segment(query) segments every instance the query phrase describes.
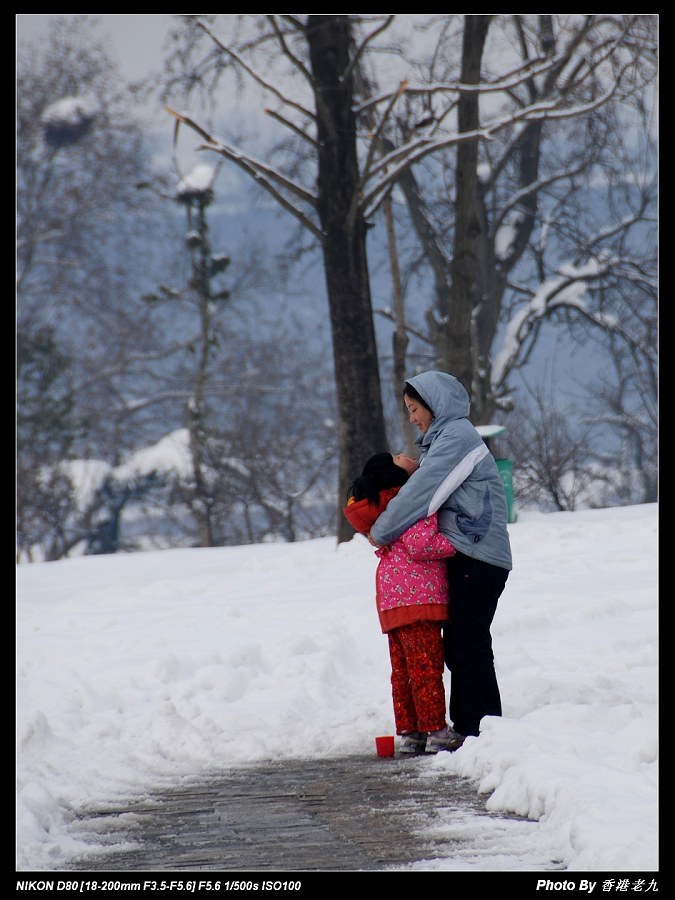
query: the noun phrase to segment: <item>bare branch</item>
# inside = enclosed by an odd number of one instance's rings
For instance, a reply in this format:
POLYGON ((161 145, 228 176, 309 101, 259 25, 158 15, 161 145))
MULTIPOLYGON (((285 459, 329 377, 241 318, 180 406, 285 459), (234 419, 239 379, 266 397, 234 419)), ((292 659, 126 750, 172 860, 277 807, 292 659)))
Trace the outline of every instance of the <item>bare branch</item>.
POLYGON ((542 178, 525 186, 514 194, 505 202, 503 207, 496 218, 493 227, 493 232, 496 233, 499 229, 509 212, 516 207, 527 197, 533 193, 537 193, 544 188, 559 181, 581 173, 587 168, 587 162, 585 159, 580 161, 579 165, 575 168, 568 169, 546 178, 542 178))
POLYGON ((304 23, 300 19, 293 15, 289 14, 281 14, 281 18, 282 18, 294 27, 299 31, 304 32, 305 28, 304 23))
POLYGON ((258 160, 243 153, 238 149, 230 147, 218 139, 213 139, 204 143, 200 149, 206 149, 217 153, 240 165, 259 182, 269 189, 273 181, 279 185, 313 208, 317 206, 317 198, 296 182, 292 181, 281 173, 258 160))
POLYGON ((544 94, 548 94, 551 90, 557 77, 567 64, 575 51, 581 44, 585 38, 590 32, 593 26, 593 15, 588 14, 582 28, 573 34, 573 39, 569 45, 553 59, 555 63, 548 77, 545 82, 544 94))
POLYGON ((380 146, 380 139, 385 125, 388 120, 393 108, 400 96, 404 93, 407 83, 405 80, 400 83, 398 92, 392 95, 388 104, 374 133, 370 137, 370 144, 367 157, 362 168, 362 172, 359 183, 359 193, 362 191, 370 175, 370 167, 375 153, 380 146))
MULTIPOLYGON (((434 83, 426 85, 407 84, 404 94, 413 96, 418 95, 432 95, 438 93, 457 93, 462 92, 482 94, 486 94, 511 90, 537 76, 549 72, 556 62, 564 62, 560 55, 542 61, 536 60, 531 60, 492 80, 486 80, 476 84, 464 84, 460 81, 434 83)), ((370 108, 384 102, 390 102, 392 96, 399 92, 395 91, 380 94, 365 101, 354 108, 357 113, 364 112, 370 108)))
POLYGON ((362 196, 361 203, 366 218, 372 216, 379 206, 389 186, 399 179, 401 174, 422 158, 441 149, 461 142, 478 138, 490 140, 491 136, 487 130, 481 129, 473 131, 454 134, 441 140, 432 141, 428 138, 421 138, 400 147, 383 157, 370 173, 371 177, 383 174, 369 191, 362 196))
POLYGON ((238 53, 226 45, 199 19, 195 24, 208 35, 221 50, 229 55, 259 84, 267 91, 277 97, 284 105, 292 107, 305 116, 312 120, 315 118, 314 114, 308 109, 301 104, 284 96, 278 88, 266 80, 244 61, 238 53))
MULTIPOLYGON (((310 231, 317 240, 323 241, 323 232, 299 209, 291 203, 283 194, 279 192, 267 178, 263 177, 262 173, 255 164, 246 158, 239 152, 226 147, 219 143, 207 143, 203 145, 203 149, 211 150, 218 153, 234 162, 248 174, 259 184, 285 209, 297 218, 306 229, 310 231)), ((278 182, 290 190, 294 187, 292 183, 276 173, 278 182)), ((312 206, 317 201, 312 197, 312 206)))
POLYGON ((604 229, 591 239, 586 246, 587 251, 621 233, 626 231, 634 225, 639 224, 649 219, 643 215, 647 205, 647 201, 644 198, 638 210, 629 216, 625 217, 610 228, 604 229))
POLYGON ((266 108, 263 112, 276 120, 281 124, 287 127, 308 143, 315 148, 320 147, 317 141, 299 127, 284 117, 279 113, 273 110, 266 108))
POLYGON ((179 401, 184 402, 190 399, 192 392, 188 390, 176 390, 172 391, 166 391, 143 398, 124 402, 121 406, 118 405, 115 410, 117 414, 134 414, 142 410, 147 409, 162 403, 170 401, 179 401))
MULTIPOLYGON (((573 71, 565 80, 564 83, 558 85, 561 96, 566 96, 581 83, 589 79, 594 72, 615 53, 625 32, 619 36, 605 42, 605 51, 597 55, 599 48, 594 48, 595 54, 590 61, 585 57, 581 59, 573 71)), ((623 66, 619 75, 616 79, 618 85, 624 72, 632 65, 632 60, 623 66)))
POLYGON ((386 30, 396 17, 395 14, 390 14, 385 21, 371 32, 365 36, 356 49, 354 54, 349 64, 342 77, 343 80, 347 79, 355 68, 367 46, 377 35, 386 30))
POLYGON ((267 18, 273 28, 279 44, 284 54, 301 73, 311 86, 312 81, 312 76, 300 59, 291 51, 286 42, 284 36, 279 27, 275 15, 267 15, 267 18))
MULTIPOLYGON (((552 68, 542 96, 547 97, 553 93, 556 79, 560 74, 583 39, 591 28, 593 16, 589 16, 584 28, 575 35, 575 39, 564 51, 551 58, 552 68)), ((516 145, 522 136, 517 134, 513 141, 505 147, 501 155, 501 159, 492 166, 491 181, 494 182, 505 164, 510 158, 516 145)), ((571 77, 567 77, 565 85, 559 87, 559 103, 579 84, 571 77)), ((596 63, 604 62, 616 48, 619 38, 612 40, 610 48, 596 63)), ((577 107, 569 111, 566 115, 575 115, 590 111, 595 107, 590 106, 586 108, 577 107)), ((614 90, 599 98, 600 105, 606 102, 613 96, 614 90)), ((621 75, 631 66, 628 62, 621 70, 621 75)), ((551 113, 547 118, 559 118, 563 115, 555 115, 551 113)), ((617 90, 620 78, 616 78, 615 87, 617 90)), ((525 107, 522 111, 526 111, 529 107, 525 107)))
POLYGON ((363 197, 361 203, 368 216, 373 214, 381 201, 384 191, 390 182, 397 180, 403 171, 430 154, 463 141, 479 139, 489 141, 500 131, 520 121, 549 120, 576 117, 594 111, 606 103, 615 94, 619 82, 615 82, 606 92, 591 102, 577 106, 559 109, 558 105, 563 99, 540 102, 524 108, 493 123, 472 131, 452 134, 439 140, 421 138, 397 149, 383 158, 373 169, 371 177, 383 172, 387 173, 363 197), (393 160, 403 160, 390 169, 393 160))
MULTIPOLYGON (((428 333, 420 331, 408 323, 406 323, 405 328, 407 333, 413 335, 422 342, 428 345, 432 343, 428 333)), ((376 314, 379 315, 395 324, 397 323, 394 315, 390 309, 382 308, 377 308, 372 311, 376 314)))

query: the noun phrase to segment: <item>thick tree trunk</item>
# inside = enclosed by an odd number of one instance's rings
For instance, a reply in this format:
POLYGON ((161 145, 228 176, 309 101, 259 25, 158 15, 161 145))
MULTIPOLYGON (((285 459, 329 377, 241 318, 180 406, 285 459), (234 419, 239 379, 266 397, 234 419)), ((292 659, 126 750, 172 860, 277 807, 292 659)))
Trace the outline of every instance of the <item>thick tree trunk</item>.
MULTIPOLYGON (((443 368, 457 377, 472 398, 476 387, 473 376, 474 364, 472 349, 472 322, 474 313, 481 301, 479 293, 479 260, 478 245, 481 228, 479 189, 477 169, 478 151, 477 139, 459 142, 457 150, 455 243, 452 266, 452 281, 450 311, 443 342, 443 368)), ((479 83, 482 56, 490 20, 490 15, 466 15, 463 44, 461 78, 462 84, 475 84, 479 83)), ((459 132, 473 131, 479 127, 479 101, 477 92, 460 92, 458 111, 459 132)))
POLYGON ((338 541, 350 540, 354 531, 341 513, 349 483, 360 473, 367 456, 387 449, 366 252, 366 226, 357 202, 359 171, 356 148, 356 124, 354 115, 352 78, 348 71, 351 39, 349 17, 345 15, 310 15, 306 24, 312 74, 315 81, 317 124, 319 213, 323 234, 323 255, 332 333, 339 425, 338 541))

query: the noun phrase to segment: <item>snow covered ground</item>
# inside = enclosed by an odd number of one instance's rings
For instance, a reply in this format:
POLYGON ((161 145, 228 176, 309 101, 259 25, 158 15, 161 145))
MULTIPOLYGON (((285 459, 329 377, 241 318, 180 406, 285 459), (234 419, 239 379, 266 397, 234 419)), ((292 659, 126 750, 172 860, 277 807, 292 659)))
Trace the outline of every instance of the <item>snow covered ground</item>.
MULTIPOLYGON (((378 626, 374 603, 375 552, 362 536, 337 546, 333 537, 299 543, 165 551, 79 558, 17 567, 17 871, 56 870, 84 852, 69 826, 74 814, 92 802, 117 799, 171 783, 177 777, 275 757, 334 756, 374 751, 374 735, 393 733, 387 643, 378 626)), ((472 780, 489 810, 517 813, 539 822, 530 856, 493 857, 491 865, 535 869, 543 855, 560 860, 568 871, 654 872, 658 870, 658 720, 657 508, 656 504, 552 514, 522 512, 510 529, 515 563, 493 625, 494 650, 505 715, 484 720, 481 737, 468 739, 458 753, 437 755, 427 762, 430 777, 456 773, 472 780)), ((480 868, 486 861, 437 859, 424 864, 427 869, 480 868)), ((479 827, 453 820, 434 828, 479 827)))

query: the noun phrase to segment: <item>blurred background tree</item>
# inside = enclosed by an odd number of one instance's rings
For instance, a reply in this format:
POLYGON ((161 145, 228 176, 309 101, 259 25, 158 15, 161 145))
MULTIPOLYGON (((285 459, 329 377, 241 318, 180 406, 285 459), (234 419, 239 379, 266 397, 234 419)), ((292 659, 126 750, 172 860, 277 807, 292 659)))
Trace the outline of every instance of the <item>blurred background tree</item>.
POLYGON ((550 509, 655 501, 657 494, 657 178, 656 155, 657 16, 632 14, 327 15, 178 15, 164 80, 165 99, 176 112, 181 141, 191 127, 204 143, 199 157, 219 159, 208 192, 186 201, 184 172, 161 161, 139 102, 143 94, 124 83, 94 20, 82 15, 52 19, 46 40, 18 46, 17 67, 17 537, 19 559, 186 544, 204 545, 351 535, 341 516, 342 490, 372 449, 403 449, 414 436, 401 416, 400 383, 404 375, 435 366, 464 375, 475 424, 503 422, 519 503, 550 509), (219 183, 229 169, 250 182, 245 206, 226 213, 219 183), (349 74, 338 103, 324 103, 324 79, 349 74), (349 156, 332 134, 343 115, 349 116, 349 156), (334 168, 339 159, 351 160, 348 174, 334 168))

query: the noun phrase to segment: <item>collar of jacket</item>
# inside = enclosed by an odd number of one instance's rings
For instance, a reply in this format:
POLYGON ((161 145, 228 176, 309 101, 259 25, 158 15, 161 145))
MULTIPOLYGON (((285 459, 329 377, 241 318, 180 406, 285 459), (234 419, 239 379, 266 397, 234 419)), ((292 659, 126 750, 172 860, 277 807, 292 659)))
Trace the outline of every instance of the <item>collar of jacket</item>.
POLYGON ((392 498, 399 492, 400 488, 399 486, 380 491, 378 505, 371 504, 367 499, 360 500, 343 507, 343 513, 354 529, 361 534, 368 534, 372 526, 378 517, 384 510, 392 498))

